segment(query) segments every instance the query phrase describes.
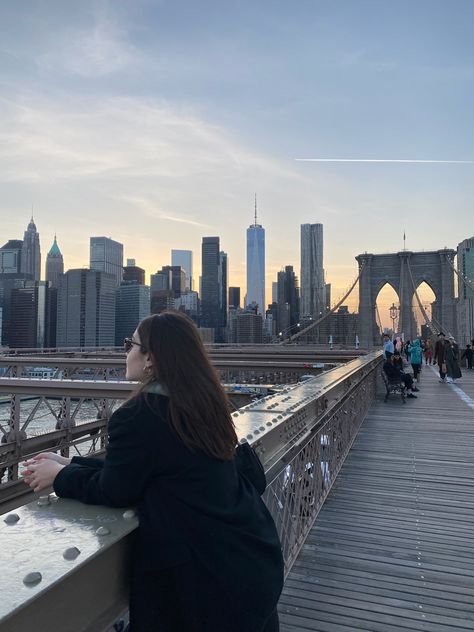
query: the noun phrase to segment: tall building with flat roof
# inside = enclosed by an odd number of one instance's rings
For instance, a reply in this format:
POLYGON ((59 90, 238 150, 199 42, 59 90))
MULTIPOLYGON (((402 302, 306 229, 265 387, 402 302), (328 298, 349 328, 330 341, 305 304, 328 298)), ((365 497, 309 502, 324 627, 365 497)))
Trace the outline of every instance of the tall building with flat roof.
POLYGON ((458 342, 463 347, 471 342, 474 337, 474 236, 463 241, 458 245, 457 250, 458 282, 458 299, 457 310, 458 332, 458 342))
POLYGON ((21 271, 25 274, 31 275, 32 279, 39 282, 41 275, 41 259, 39 235, 36 228, 33 217, 32 216, 24 235, 21 258, 21 271))
POLYGON ((9 240, 5 245, 0 248, 0 274, 21 274, 21 257, 23 245, 23 240, 9 240))
POLYGON ((61 276, 58 294, 57 347, 115 346, 115 306, 116 280, 114 275, 97 270, 85 269, 71 269, 61 276))
POLYGON ((181 266, 185 273, 185 291, 193 290, 193 254, 191 250, 185 250, 171 249, 171 265, 175 267, 176 266, 181 266))
POLYGON ((145 285, 145 270, 137 266, 135 259, 127 259, 127 265, 123 269, 123 282, 134 282, 140 285, 145 285))
POLYGON ((315 224, 301 224, 301 272, 300 276, 301 302, 301 318, 317 318, 320 314, 325 312, 324 290, 325 286, 323 263, 323 225, 319 223, 315 224))
POLYGON ((227 321, 227 298, 228 276, 228 258, 227 253, 220 251, 219 256, 219 319, 219 327, 223 328, 226 327, 227 321))
POLYGON ((232 307, 239 308, 240 306, 240 287, 229 287, 229 308, 232 307))
POLYGON ((235 328, 235 334, 236 342, 242 344, 261 344, 263 341, 263 320, 261 314, 257 314, 253 311, 249 310, 237 310, 235 328))
POLYGON ((56 235, 54 237, 54 241, 46 259, 46 281, 50 282, 51 287, 55 288, 59 288, 59 278, 64 272, 64 263, 62 254, 58 246, 56 235))
POLYGON ((116 291, 115 331, 115 342, 116 346, 122 345, 124 338, 132 336, 139 322, 144 318, 150 314, 150 287, 145 285, 141 285, 133 281, 130 282, 124 281, 116 291))
POLYGON ((277 322, 278 330, 282 332, 284 340, 292 334, 296 333, 300 315, 300 303, 298 281, 292 266, 285 266, 284 270, 280 271, 277 276, 278 280, 278 309, 277 313, 278 315, 277 322))
POLYGON ((245 301, 246 306, 254 303, 258 305, 258 313, 265 314, 266 305, 265 302, 265 231, 261 224, 257 224, 257 204, 255 199, 255 213, 254 222, 247 230, 247 289, 245 301))
POLYGON ((204 328, 210 328, 217 329, 220 325, 220 303, 221 305, 219 275, 220 265, 220 241, 219 237, 203 237, 202 244, 201 309, 201 326, 204 328))
POLYGON ((110 274, 114 276, 116 286, 119 286, 123 278, 123 246, 122 244, 104 236, 90 237, 90 268, 110 274))
POLYGON ((42 348, 50 345, 48 333, 49 328, 50 304, 49 306, 51 289, 48 282, 34 281, 25 281, 24 287, 13 289, 11 297, 11 318, 13 325, 10 331, 9 348, 42 348))

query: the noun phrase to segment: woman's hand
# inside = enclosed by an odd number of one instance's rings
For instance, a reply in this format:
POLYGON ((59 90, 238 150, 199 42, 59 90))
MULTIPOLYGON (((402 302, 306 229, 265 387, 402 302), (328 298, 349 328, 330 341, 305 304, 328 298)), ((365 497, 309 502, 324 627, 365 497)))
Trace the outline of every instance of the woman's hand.
POLYGON ((29 461, 26 469, 23 474, 25 483, 29 485, 33 490, 35 492, 39 492, 46 488, 51 487, 57 475, 65 466, 51 459, 44 458, 36 462, 34 461, 29 461))
POLYGON ((30 463, 38 462, 43 459, 48 459, 56 462, 62 465, 67 465, 71 463, 71 458, 64 457, 60 455, 53 452, 43 452, 34 457, 34 458, 24 462, 23 464, 26 468, 30 463))

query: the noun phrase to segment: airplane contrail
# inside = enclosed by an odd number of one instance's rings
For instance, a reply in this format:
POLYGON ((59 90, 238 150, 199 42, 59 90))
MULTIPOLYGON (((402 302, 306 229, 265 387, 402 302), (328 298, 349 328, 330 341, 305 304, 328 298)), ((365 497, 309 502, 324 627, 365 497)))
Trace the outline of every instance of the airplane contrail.
POLYGON ((349 163, 425 163, 448 164, 474 164, 474 160, 436 160, 402 159, 356 159, 334 158, 295 158, 294 161, 311 162, 326 162, 349 163))

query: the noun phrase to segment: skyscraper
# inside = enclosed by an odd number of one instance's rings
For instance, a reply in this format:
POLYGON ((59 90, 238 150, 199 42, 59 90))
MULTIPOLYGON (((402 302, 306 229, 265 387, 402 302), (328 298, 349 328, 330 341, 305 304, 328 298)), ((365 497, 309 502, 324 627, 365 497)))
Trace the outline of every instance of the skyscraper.
POLYGON ((90 237, 90 268, 114 275, 116 286, 119 286, 123 277, 123 244, 106 237, 90 237))
POLYGON ((255 196, 255 211, 254 224, 250 225, 247 231, 247 290, 245 302, 247 306, 255 302, 258 306, 258 313, 265 314, 265 231, 261 224, 257 224, 257 202, 255 196))
POLYGON ((185 290, 189 291, 193 289, 193 255, 192 251, 188 250, 177 250, 173 249, 171 252, 171 266, 181 266, 185 273, 185 290))
POLYGON ((219 327, 223 328, 226 327, 227 321, 227 292, 228 282, 227 278, 228 270, 228 258, 227 253, 220 251, 219 256, 219 327))
POLYGON ((23 240, 9 240, 5 245, 0 248, 0 274, 21 274, 21 257, 23 245, 23 240))
POLYGON ((133 281, 124 281, 116 291, 115 334, 115 342, 116 346, 122 345, 124 338, 131 336, 141 320, 150 314, 150 287, 133 281))
POLYGON ((50 282, 51 287, 58 288, 60 275, 64 274, 64 266, 63 257, 57 243, 56 235, 55 234, 53 244, 47 256, 46 263, 46 281, 50 282))
POLYGON ((239 308, 240 306, 240 287, 229 287, 229 307, 234 307, 239 308))
POLYGON ((140 285, 145 285, 145 270, 137 266, 135 259, 127 259, 127 265, 123 269, 123 281, 126 282, 134 281, 140 285))
POLYGON ((220 306, 221 302, 219 290, 220 248, 220 242, 219 237, 203 237, 202 242, 202 250, 201 309, 202 315, 201 322, 201 326, 205 328, 212 328, 217 329, 220 325, 220 306))
POLYGON ((325 283, 324 279, 323 258, 323 225, 319 223, 315 224, 301 224, 301 273, 300 277, 301 283, 301 317, 305 319, 308 318, 318 318, 320 313, 325 313, 324 290, 325 283))
POLYGON ((116 289, 115 278, 112 274, 90 269, 71 269, 60 277, 60 284, 58 295, 57 345, 61 347, 66 346, 80 347, 89 346, 115 346, 115 293, 116 289))
POLYGON ((21 271, 25 274, 31 275, 32 279, 36 281, 40 281, 41 271, 41 259, 39 235, 32 216, 24 235, 21 258, 21 271))
POLYGON ((283 332, 283 338, 287 338, 290 334, 294 334, 297 330, 297 326, 300 316, 300 308, 299 297, 298 280, 295 274, 292 266, 286 266, 285 269, 278 273, 278 308, 277 312, 278 316, 278 330, 283 332))
POLYGON ((11 320, 14 324, 10 332, 9 347, 14 348, 42 348, 50 345, 49 331, 50 327, 49 319, 50 313, 50 305, 49 305, 51 289, 48 282, 34 281, 25 281, 24 287, 13 289, 11 296, 11 320))
POLYGON ((458 341, 462 347, 470 343, 474 336, 474 237, 463 241, 458 245, 457 250, 458 280, 458 304, 457 308, 458 316, 458 341))

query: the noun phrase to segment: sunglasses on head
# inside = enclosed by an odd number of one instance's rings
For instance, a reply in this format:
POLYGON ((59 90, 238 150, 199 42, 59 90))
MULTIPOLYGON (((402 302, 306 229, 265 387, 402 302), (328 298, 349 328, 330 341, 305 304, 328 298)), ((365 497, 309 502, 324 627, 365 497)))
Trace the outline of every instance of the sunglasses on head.
POLYGON ((134 345, 141 347, 142 347, 142 345, 131 338, 125 338, 124 341, 124 349, 126 353, 129 353, 132 348, 133 344, 134 345))

